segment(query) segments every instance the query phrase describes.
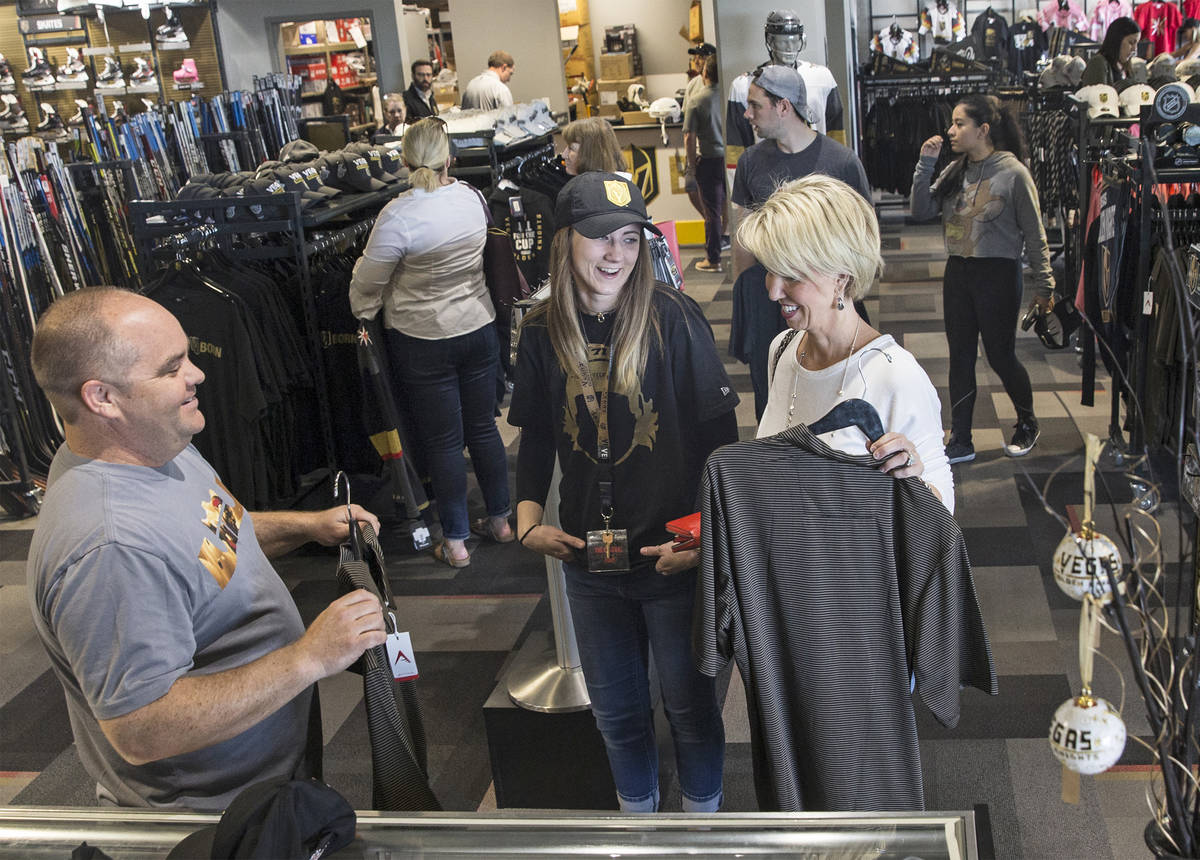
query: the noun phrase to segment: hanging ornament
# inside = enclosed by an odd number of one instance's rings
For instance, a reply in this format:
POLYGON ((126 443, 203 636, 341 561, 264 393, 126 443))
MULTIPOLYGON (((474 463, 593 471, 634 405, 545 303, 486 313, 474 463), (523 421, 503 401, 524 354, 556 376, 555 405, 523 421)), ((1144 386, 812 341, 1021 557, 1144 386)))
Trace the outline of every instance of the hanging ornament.
POLYGON ((1065 702, 1056 710, 1050 729, 1049 739, 1054 756, 1068 769, 1084 775, 1093 775, 1105 771, 1120 759, 1126 742, 1126 728, 1120 715, 1106 699, 1092 696, 1086 687, 1083 694, 1065 702))
POLYGON ((1079 643, 1079 654, 1082 690, 1081 696, 1065 701, 1056 711, 1050 727, 1049 739, 1053 753, 1066 769, 1082 775, 1093 775, 1105 771, 1121 758, 1128 733, 1119 712, 1105 699, 1093 696, 1091 689, 1094 653, 1098 647, 1099 619, 1103 600, 1085 593, 1081 613, 1079 643))
POLYGON ((1111 600, 1111 586, 1106 567, 1119 576, 1123 563, 1119 549, 1111 539, 1094 530, 1095 471, 1102 444, 1093 433, 1086 436, 1086 456, 1084 482, 1083 520, 1079 532, 1068 532, 1060 542, 1054 553, 1053 572, 1055 581, 1063 592, 1079 601, 1089 594, 1103 602, 1111 600))

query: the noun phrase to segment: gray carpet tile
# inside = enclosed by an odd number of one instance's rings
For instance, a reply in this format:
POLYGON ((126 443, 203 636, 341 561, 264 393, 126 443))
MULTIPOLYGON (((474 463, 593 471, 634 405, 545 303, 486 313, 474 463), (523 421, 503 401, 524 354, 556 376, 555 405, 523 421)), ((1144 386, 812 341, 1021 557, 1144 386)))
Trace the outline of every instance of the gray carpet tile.
POLYGON ((52 671, 46 670, 0 708, 0 770, 27 771, 41 771, 73 741, 62 687, 52 671))
POLYGON ((12 804, 17 805, 50 806, 71 806, 86 807, 97 806, 94 781, 89 778, 81 763, 74 742, 47 763, 35 779, 12 799, 12 804))
POLYGON ((0 530, 0 561, 22 561, 27 557, 33 530, 22 529, 0 530))
POLYGON ((960 721, 956 728, 948 729, 940 725, 922 704, 916 708, 918 730, 922 739, 1046 738, 1051 718, 1055 709, 1073 694, 1065 674, 1043 675, 1008 675, 998 677, 999 694, 993 697, 969 687, 960 694, 960 721))

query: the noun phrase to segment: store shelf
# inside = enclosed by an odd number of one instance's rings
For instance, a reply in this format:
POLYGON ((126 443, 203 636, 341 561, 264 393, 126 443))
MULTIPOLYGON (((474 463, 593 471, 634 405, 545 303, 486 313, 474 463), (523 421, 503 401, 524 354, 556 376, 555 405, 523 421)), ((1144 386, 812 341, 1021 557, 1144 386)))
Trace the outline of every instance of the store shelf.
POLYGON ((306 45, 284 48, 285 56, 317 56, 332 52, 368 50, 370 46, 369 40, 366 48, 359 48, 355 42, 326 43, 314 45, 306 45))
MULTIPOLYGON (((377 83, 377 78, 372 78, 371 80, 357 84, 339 88, 345 93, 364 92, 368 90, 377 83)), ((301 97, 302 101, 315 101, 323 98, 325 94, 325 90, 318 92, 301 93, 301 97)))

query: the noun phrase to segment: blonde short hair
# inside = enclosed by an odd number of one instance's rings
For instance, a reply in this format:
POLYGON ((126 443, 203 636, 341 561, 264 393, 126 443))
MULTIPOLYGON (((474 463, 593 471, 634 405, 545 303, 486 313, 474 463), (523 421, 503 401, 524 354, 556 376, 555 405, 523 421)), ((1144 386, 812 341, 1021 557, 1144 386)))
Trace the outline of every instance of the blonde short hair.
POLYGON ((781 185, 760 208, 750 213, 737 230, 737 241, 770 272, 790 280, 805 280, 816 274, 828 277, 849 276, 846 293, 854 301, 862 298, 883 269, 878 222, 873 207, 856 191, 846 183, 823 174, 813 174, 781 185))
POLYGON ((404 160, 412 171, 409 177, 410 185, 431 192, 440 184, 440 175, 447 165, 450 155, 449 141, 444 120, 434 117, 425 117, 409 127, 403 137, 401 152, 404 160))

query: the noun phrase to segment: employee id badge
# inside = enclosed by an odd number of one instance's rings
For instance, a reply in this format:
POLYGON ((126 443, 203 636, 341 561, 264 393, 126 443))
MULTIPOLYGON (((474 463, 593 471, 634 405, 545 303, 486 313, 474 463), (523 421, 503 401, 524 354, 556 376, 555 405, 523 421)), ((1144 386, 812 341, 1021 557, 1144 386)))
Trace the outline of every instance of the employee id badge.
POLYGON ((620 573, 629 571, 629 545, 626 529, 604 529, 587 532, 587 549, 588 571, 594 573, 620 573))

